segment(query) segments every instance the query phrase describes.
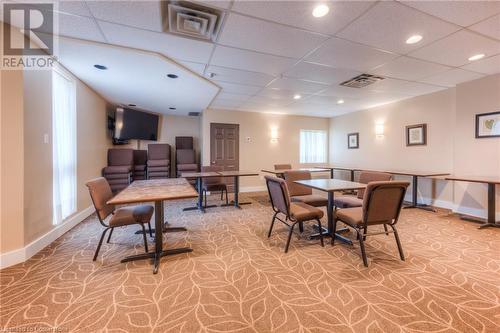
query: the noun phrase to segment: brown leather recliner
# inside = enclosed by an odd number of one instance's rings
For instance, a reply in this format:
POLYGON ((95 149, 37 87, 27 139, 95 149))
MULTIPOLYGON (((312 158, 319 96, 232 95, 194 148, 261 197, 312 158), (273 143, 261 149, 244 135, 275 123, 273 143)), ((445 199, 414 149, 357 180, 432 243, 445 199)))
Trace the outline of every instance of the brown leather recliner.
POLYGON ((123 149, 113 148, 108 150, 108 166, 102 169, 102 173, 103 177, 107 180, 110 186, 112 191, 115 192, 122 190, 130 184, 131 180, 134 162, 133 149, 123 149))
MULTIPOLYGON (((364 189, 359 189, 356 195, 347 195, 335 196, 334 201, 334 207, 340 208, 361 207, 363 204, 363 199, 365 191, 364 189)), ((363 184, 368 184, 374 181, 388 181, 392 180, 392 175, 388 173, 368 171, 364 171, 360 173, 359 182, 363 184)))
POLYGON ((134 150, 134 157, 133 176, 133 180, 142 180, 146 179, 147 162, 148 156, 147 151, 145 150, 134 150))
POLYGON ((170 164, 171 150, 169 144, 149 144, 148 147, 147 173, 147 179, 159 179, 170 178, 170 164))
POLYGON ((196 163, 195 151, 191 149, 176 149, 176 169, 177 177, 181 177, 182 172, 198 172, 198 166, 196 163))

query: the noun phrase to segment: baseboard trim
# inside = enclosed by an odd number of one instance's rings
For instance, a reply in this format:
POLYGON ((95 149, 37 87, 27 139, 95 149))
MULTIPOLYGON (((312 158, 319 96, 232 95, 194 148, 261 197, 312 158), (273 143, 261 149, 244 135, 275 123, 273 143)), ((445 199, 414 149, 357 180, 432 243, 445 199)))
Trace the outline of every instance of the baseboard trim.
POLYGON ((0 254, 0 269, 12 266, 26 261, 40 251, 77 225, 89 216, 94 212, 94 208, 90 206, 73 215, 61 224, 56 226, 47 233, 25 246, 25 247, 8 252, 0 254))

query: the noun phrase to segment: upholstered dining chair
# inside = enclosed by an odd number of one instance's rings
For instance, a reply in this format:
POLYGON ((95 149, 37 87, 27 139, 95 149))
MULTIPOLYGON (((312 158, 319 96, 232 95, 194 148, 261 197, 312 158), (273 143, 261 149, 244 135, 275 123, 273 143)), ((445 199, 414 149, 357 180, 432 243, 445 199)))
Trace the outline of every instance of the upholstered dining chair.
MULTIPOLYGON (((289 196, 287 185, 283 179, 269 176, 265 176, 265 178, 271 203, 274 213, 268 235, 270 237, 276 219, 280 221, 289 227, 289 231, 287 241, 285 247, 285 253, 287 253, 289 248, 290 242, 294 227, 298 223, 302 223, 308 221, 317 221, 320 230, 322 229, 320 220, 324 215, 323 211, 317 208, 301 202, 291 202, 289 196)), ((324 246, 323 237, 322 233, 320 233, 320 238, 321 246, 324 246)))
POLYGON ((105 228, 102 233, 101 237, 94 255, 93 260, 94 262, 96 260, 104 238, 108 229, 110 232, 107 241, 109 243, 113 231, 115 227, 128 226, 126 225, 139 224, 142 228, 145 251, 147 254, 148 250, 146 232, 144 224, 149 224, 150 232, 151 233, 150 221, 155 208, 149 205, 126 206, 117 209, 112 205, 108 205, 107 203, 113 196, 111 189, 105 178, 100 177, 89 181, 85 184, 87 186, 100 223, 105 228), (108 222, 105 221, 109 215, 112 215, 108 222))
POLYGON ((300 180, 310 180, 312 177, 309 171, 292 170, 290 171, 284 171, 284 178, 287 184, 291 201, 294 202, 301 202, 312 206, 317 207, 327 206, 328 201, 327 198, 320 195, 313 194, 312 188, 295 183, 295 181, 300 180))
MULTIPOLYGON (((335 196, 334 201, 334 206, 338 208, 342 208, 361 207, 363 204, 363 199, 365 191, 364 189, 357 190, 357 195, 345 195, 335 196)), ((388 173, 381 172, 365 171, 361 171, 359 177, 359 183, 368 184, 373 181, 388 181, 392 180, 392 175, 388 173)))
MULTIPOLYGON (((396 227, 395 226, 398 221, 407 187, 409 186, 409 182, 389 181, 378 181, 374 182, 370 182, 366 188, 363 200, 363 205, 359 207, 336 209, 333 230, 335 234, 337 222, 340 221, 354 229, 356 231, 360 246, 363 263, 367 268, 368 264, 365 249, 364 242, 367 236, 394 233, 401 260, 405 260, 403 251, 396 227), (385 231, 368 233, 367 228, 376 225, 390 226, 393 231, 389 231, 386 227, 385 231)), ((334 243, 334 236, 331 240, 332 246, 334 243)))
MULTIPOLYGON (((223 195, 225 191, 226 204, 228 204, 228 192, 226 183, 224 181, 223 177, 208 177, 202 179, 202 189, 204 197, 204 206, 207 207, 207 192, 219 192, 220 190, 221 196, 221 202, 223 199, 223 195)), ((212 166, 201 166, 201 172, 214 172, 223 171, 225 167, 219 166, 214 165, 212 166)))
POLYGON ((274 167, 275 170, 288 170, 292 169, 292 168, 291 164, 275 164, 274 167))

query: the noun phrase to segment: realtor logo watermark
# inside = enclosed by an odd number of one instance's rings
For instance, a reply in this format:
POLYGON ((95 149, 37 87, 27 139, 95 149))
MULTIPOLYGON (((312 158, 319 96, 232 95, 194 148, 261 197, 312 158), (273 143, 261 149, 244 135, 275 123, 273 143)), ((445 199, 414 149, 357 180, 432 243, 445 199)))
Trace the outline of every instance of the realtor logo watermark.
POLYGON ((3 3, 3 22, 5 22, 3 29, 3 48, 1 65, 2 69, 51 69, 55 61, 55 26, 54 3, 3 3))

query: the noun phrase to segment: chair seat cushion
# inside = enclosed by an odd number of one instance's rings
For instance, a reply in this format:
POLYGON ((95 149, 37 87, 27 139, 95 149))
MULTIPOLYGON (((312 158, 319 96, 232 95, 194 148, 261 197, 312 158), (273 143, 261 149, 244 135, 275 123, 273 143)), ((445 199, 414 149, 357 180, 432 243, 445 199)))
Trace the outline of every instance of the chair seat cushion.
POLYGON ((327 206, 328 200, 324 197, 319 195, 311 194, 310 195, 292 196, 291 199, 292 202, 300 202, 316 207, 327 206))
POLYGON ((148 159, 147 164, 149 167, 162 166, 168 166, 170 163, 171 162, 167 159, 163 159, 159 160, 149 160, 148 159))
POLYGON ((134 165, 134 171, 144 171, 146 169, 146 165, 134 165))
POLYGON ((198 165, 196 164, 178 164, 177 166, 177 170, 182 171, 189 171, 196 170, 198 169, 198 165))
POLYGON ((121 173, 117 174, 105 174, 104 177, 105 178, 109 181, 114 180, 128 180, 130 173, 121 173))
POLYGON ((305 221, 315 219, 321 219, 324 214, 322 210, 318 208, 309 205, 301 202, 291 202, 290 207, 290 213, 292 218, 297 221, 305 221))
POLYGON ((110 220, 109 224, 111 227, 115 227, 133 224, 140 223, 148 223, 150 220, 154 211, 153 207, 149 205, 139 205, 135 206, 128 206, 117 209, 110 220))
POLYGON ((361 225, 362 223, 363 214, 362 207, 353 207, 355 208, 350 208, 338 209, 335 213, 338 219, 341 221, 354 226, 357 225, 361 225))
POLYGON ((344 208, 361 207, 363 204, 363 199, 361 199, 356 196, 346 195, 341 195, 343 196, 338 196, 334 198, 334 205, 339 208, 344 208))
POLYGON ((132 171, 132 167, 130 166, 109 166, 104 168, 103 169, 103 173, 106 174, 127 173, 128 173, 132 171))

